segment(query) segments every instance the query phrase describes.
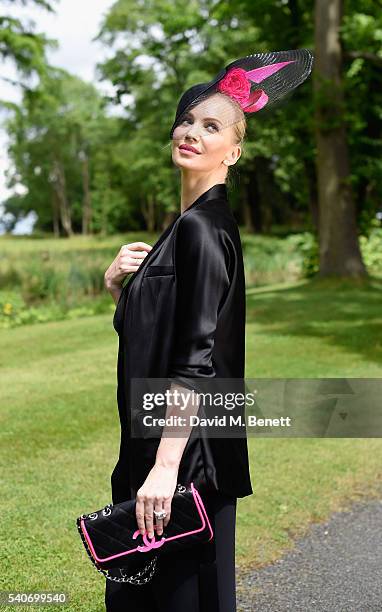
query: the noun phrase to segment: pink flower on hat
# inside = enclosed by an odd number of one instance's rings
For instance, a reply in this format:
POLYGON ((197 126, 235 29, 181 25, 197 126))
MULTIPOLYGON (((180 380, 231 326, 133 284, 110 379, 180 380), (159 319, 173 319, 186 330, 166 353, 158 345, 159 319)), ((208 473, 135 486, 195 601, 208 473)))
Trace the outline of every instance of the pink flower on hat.
POLYGON ((285 66, 297 60, 290 60, 288 61, 280 62, 263 66, 247 71, 241 68, 234 68, 230 69, 217 86, 217 90, 228 95, 237 101, 243 110, 248 113, 256 112, 262 108, 267 104, 269 99, 267 93, 262 89, 256 89, 251 92, 251 82, 259 83, 270 76, 277 72, 285 66))
POLYGON ((248 103, 251 87, 251 81, 247 78, 245 69, 240 68, 234 68, 229 70, 222 80, 220 80, 217 86, 217 90, 228 95, 234 99, 243 107, 248 103))

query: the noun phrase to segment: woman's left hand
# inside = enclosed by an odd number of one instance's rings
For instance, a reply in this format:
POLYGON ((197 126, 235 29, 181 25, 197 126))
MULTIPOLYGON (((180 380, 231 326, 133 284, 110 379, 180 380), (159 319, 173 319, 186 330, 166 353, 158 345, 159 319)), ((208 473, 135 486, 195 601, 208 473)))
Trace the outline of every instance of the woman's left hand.
POLYGON ((144 483, 137 492, 136 501, 136 519, 142 536, 147 532, 150 539, 154 537, 154 522, 155 520, 157 536, 163 534, 163 528, 169 523, 171 512, 171 502, 176 488, 178 473, 178 466, 164 466, 156 463, 150 471, 144 483), (163 510, 167 513, 165 519, 159 520, 154 518, 154 510, 159 511, 163 510))

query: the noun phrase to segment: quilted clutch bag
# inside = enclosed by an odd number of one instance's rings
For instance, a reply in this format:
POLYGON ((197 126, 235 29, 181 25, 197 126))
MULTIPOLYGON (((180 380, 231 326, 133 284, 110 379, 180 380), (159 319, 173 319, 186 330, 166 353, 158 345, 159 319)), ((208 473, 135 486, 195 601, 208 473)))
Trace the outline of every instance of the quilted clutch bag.
POLYGON ((135 507, 135 499, 129 500, 116 504, 109 504, 100 510, 87 514, 82 514, 76 521, 77 527, 86 551, 96 569, 109 579, 118 582, 129 582, 135 584, 144 584, 151 579, 155 571, 157 559, 160 555, 166 554, 212 540, 214 535, 205 506, 198 491, 192 482, 189 488, 178 484, 172 500, 170 519, 161 536, 155 535, 149 541, 147 533, 142 536, 136 522, 135 507))

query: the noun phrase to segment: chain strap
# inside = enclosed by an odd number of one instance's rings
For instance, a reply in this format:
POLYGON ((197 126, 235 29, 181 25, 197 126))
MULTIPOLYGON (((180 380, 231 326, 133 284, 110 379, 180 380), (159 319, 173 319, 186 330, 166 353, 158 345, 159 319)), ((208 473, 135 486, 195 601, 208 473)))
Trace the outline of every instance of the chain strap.
MULTIPOLYGON (((104 575, 108 579, 115 582, 126 582, 137 585, 141 585, 145 584, 151 580, 156 570, 157 556, 156 556, 141 570, 135 574, 127 577, 123 568, 115 568, 121 573, 121 577, 109 575, 107 570, 100 568, 94 559, 90 551, 86 540, 83 535, 81 528, 78 523, 77 528, 85 547, 86 551, 96 570, 104 575), (148 572, 150 573, 146 576, 144 575, 148 572)), ((80 518, 84 518, 89 515, 81 515, 80 518)))
POLYGON ((109 575, 106 571, 100 568, 96 569, 101 573, 108 579, 112 581, 121 583, 126 582, 137 585, 142 585, 148 583, 152 578, 156 570, 157 556, 155 556, 142 570, 131 576, 125 576, 123 568, 117 568, 121 575, 121 577, 113 576, 109 575), (149 572, 147 576, 144 575, 149 572))
MULTIPOLYGON (((156 570, 157 561, 158 557, 156 556, 140 571, 135 574, 127 577, 123 568, 115 568, 120 572, 121 576, 119 577, 107 574, 109 570, 105 570, 99 567, 93 557, 90 551, 86 540, 83 535, 81 528, 78 523, 77 528, 79 533, 84 544, 89 557, 97 571, 103 574, 109 580, 120 583, 129 583, 137 585, 142 585, 148 583, 152 578, 156 570)), ((178 483, 176 488, 178 492, 186 492, 186 487, 178 483)), ((108 513, 113 504, 109 504, 104 508, 104 512, 108 513)), ((82 514, 80 518, 85 518, 91 515, 82 514)))

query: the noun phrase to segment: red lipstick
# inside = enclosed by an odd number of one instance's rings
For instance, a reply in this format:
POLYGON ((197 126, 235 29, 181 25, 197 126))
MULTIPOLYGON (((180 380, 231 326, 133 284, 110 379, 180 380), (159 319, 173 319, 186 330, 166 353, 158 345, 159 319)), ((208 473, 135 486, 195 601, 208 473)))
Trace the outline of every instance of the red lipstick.
POLYGON ((193 152, 197 154, 200 154, 200 150, 199 152, 195 147, 190 146, 192 145, 184 144, 183 144, 179 146, 179 148, 180 150, 189 151, 193 152))

